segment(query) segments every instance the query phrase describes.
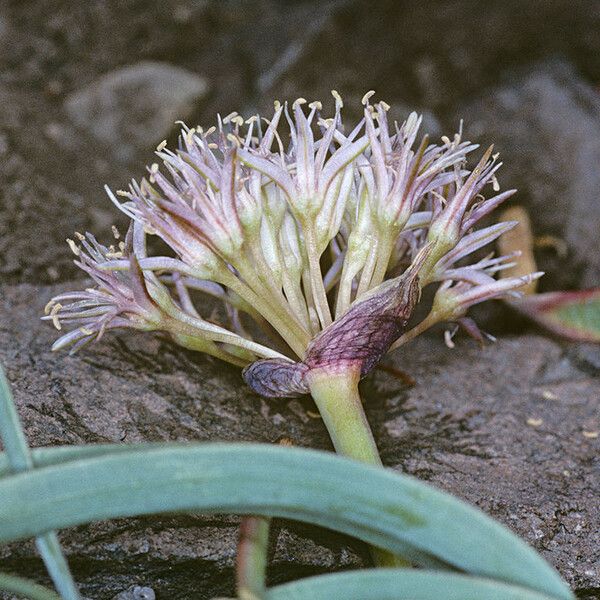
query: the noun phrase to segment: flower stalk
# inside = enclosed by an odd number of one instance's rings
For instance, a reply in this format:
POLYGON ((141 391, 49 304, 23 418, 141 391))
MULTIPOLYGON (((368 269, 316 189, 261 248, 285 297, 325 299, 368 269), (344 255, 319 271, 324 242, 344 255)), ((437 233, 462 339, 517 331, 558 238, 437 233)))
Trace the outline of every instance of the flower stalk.
POLYGON ((358 383, 360 379, 360 366, 355 364, 350 364, 337 367, 313 369, 307 377, 307 381, 310 392, 318 408, 336 451, 341 454, 369 464, 381 465, 381 459, 371 430, 365 415, 358 389, 358 383))
POLYGON ((237 596, 239 600, 264 600, 266 593, 266 578, 267 556, 270 523, 271 519, 263 516, 243 516, 240 527, 237 556, 236 561, 236 578, 237 596))

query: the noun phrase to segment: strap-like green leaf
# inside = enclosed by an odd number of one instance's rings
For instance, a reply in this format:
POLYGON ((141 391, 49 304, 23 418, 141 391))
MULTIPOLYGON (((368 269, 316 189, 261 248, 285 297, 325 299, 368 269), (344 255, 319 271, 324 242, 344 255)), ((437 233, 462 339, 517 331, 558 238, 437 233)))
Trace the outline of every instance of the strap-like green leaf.
MULTIPOLYGON (((131 451, 133 446, 125 444, 88 444, 84 445, 60 446, 31 448, 30 451, 34 468, 42 467, 61 464, 66 462, 111 454, 118 454, 131 451)), ((10 463, 6 454, 0 451, 0 478, 4 477, 11 473, 10 463)), ((155 443, 139 443, 134 446, 137 450, 150 449, 165 448, 165 442, 157 442, 155 443)), ((184 448, 190 445, 187 443, 179 443, 180 447, 184 448)), ((176 447, 178 443, 169 443, 170 448, 176 447)))
POLYGON ((467 572, 523 586, 555 598, 570 599, 572 595, 557 573, 534 551, 505 528, 474 508, 411 477, 317 451, 256 444, 194 444, 187 447, 139 448, 76 460, 9 476, 0 481, 0 541, 9 541, 38 535, 46 531, 103 519, 173 511, 221 512, 275 516, 306 521, 341 531, 393 552, 405 554, 409 549, 417 560, 429 555, 467 572))
POLYGON ((347 600, 547 600, 551 597, 523 588, 485 579, 445 572, 421 571, 410 569, 370 569, 317 576, 303 579, 272 588, 267 592, 266 600, 330 600, 335 597, 347 600))
MULTIPOLYGON (((6 451, 6 465, 10 472, 17 473, 33 468, 33 461, 29 447, 17 413, 10 388, 2 367, 0 367, 0 436, 6 451)), ((65 600, 79 600, 80 597, 75 583, 55 532, 51 531, 45 531, 35 539, 38 550, 57 589, 65 600)))
POLYGON ((42 586, 23 578, 3 573, 0 573, 0 590, 15 594, 29 600, 61 600, 59 596, 52 591, 42 586))

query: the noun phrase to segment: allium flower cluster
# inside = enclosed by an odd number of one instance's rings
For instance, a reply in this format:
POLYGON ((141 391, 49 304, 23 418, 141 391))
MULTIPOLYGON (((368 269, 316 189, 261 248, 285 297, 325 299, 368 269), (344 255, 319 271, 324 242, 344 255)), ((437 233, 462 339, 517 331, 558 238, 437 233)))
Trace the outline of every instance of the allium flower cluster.
POLYGON ((175 153, 160 143, 156 153, 164 166, 151 165, 146 178, 109 197, 132 221, 124 241, 114 229, 116 246, 104 247, 90 233, 70 242, 77 264, 95 281, 95 288, 59 295, 47 306, 48 318, 57 326, 76 325, 53 345, 56 350, 71 344, 74 351, 114 327, 164 331, 180 344, 241 366, 256 364, 245 372, 248 383, 265 395, 290 395, 306 392, 305 373, 318 364, 356 360, 363 376, 393 345, 412 335, 402 332, 425 285, 439 285, 430 315, 414 329, 415 334, 439 321, 462 322, 476 336, 479 330, 464 315, 473 304, 508 294, 540 274, 522 278, 495 280, 494 274, 512 264, 514 256, 488 257, 469 263, 469 257, 511 228, 513 223, 496 224, 476 230, 477 224, 515 191, 500 192, 495 175, 501 164, 489 148, 471 171, 466 159, 478 146, 462 140, 460 133, 435 143, 426 136, 417 141, 421 118, 414 113, 401 125, 389 123, 386 103, 371 104, 371 91, 363 97, 364 118, 351 130, 342 125, 342 98, 334 91, 335 109, 332 118, 322 118, 322 103, 298 99, 290 106, 277 103, 271 120, 230 114, 208 130, 184 127, 175 153), (145 241, 148 236, 160 238, 169 251, 162 255, 149 255, 145 241))

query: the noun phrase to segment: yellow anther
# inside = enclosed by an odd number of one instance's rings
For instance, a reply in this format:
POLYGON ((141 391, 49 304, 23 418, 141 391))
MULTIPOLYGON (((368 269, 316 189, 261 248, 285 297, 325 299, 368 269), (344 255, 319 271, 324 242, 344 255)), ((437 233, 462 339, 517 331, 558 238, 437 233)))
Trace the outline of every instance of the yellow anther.
POLYGON ((62 309, 62 305, 60 303, 56 303, 52 308, 50 314, 52 322, 54 326, 57 330, 61 330, 62 327, 60 321, 59 322, 58 312, 62 309))
POLYGON ((196 133, 196 129, 192 128, 186 133, 185 137, 185 141, 187 146, 191 146, 194 142, 194 136, 196 133))
POLYGON ((233 111, 225 117, 222 119, 223 124, 226 124, 233 120, 234 118, 238 116, 238 112, 237 111, 233 111))
POLYGON ((375 93, 375 91, 373 90, 371 90, 364 94, 364 95, 361 100, 361 103, 366 106, 368 104, 369 100, 375 93))
POLYGON ((46 305, 44 308, 44 314, 47 315, 49 314, 56 301, 53 299, 51 299, 46 305))
POLYGON ((335 122, 333 118, 328 118, 326 119, 320 119, 318 123, 323 126, 328 127, 335 122))
POLYGON ((342 98, 340 94, 335 90, 331 90, 331 93, 337 103, 335 104, 341 108, 344 106, 342 98))
POLYGON ((71 250, 76 256, 80 256, 80 249, 72 239, 68 238, 66 240, 71 250))

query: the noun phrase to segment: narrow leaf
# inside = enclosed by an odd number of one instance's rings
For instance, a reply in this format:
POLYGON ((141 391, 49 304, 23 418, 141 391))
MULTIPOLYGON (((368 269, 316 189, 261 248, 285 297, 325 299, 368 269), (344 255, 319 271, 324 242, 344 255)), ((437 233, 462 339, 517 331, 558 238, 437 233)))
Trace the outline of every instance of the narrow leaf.
MULTIPOLYGON (((10 471, 14 473, 25 472, 34 466, 24 433, 22 429, 7 379, 1 366, 0 368, 0 436, 6 451, 10 471)), ((36 540, 36 545, 56 588, 65 600, 79 600, 79 594, 56 535, 53 531, 44 531, 36 540)))
POLYGON ((550 600, 550 597, 527 589, 490 580, 457 574, 432 571, 420 571, 412 569, 368 569, 310 577, 271 588, 267 594, 266 600, 330 600, 335 597, 347 600, 512 600, 550 600))
POLYGON ((432 558, 471 573, 527 587, 555 598, 572 599, 571 593, 555 571, 521 540, 478 510, 413 478, 325 453, 301 449, 252 444, 194 444, 187 447, 137 448, 35 469, 0 480, 0 543, 37 535, 47 531, 103 519, 175 511, 196 511, 274 516, 309 522, 343 532, 390 551, 407 556, 418 563, 429 564, 432 558))
POLYGON ((0 590, 14 594, 30 600, 61 600, 59 596, 47 588, 26 579, 4 573, 0 573, 0 590))

